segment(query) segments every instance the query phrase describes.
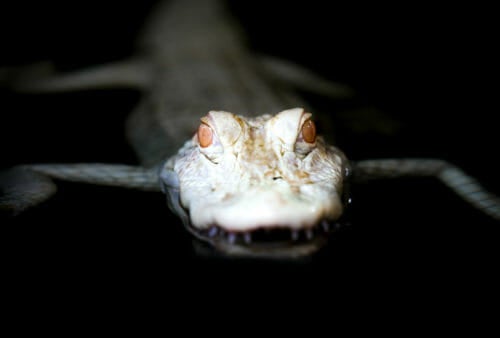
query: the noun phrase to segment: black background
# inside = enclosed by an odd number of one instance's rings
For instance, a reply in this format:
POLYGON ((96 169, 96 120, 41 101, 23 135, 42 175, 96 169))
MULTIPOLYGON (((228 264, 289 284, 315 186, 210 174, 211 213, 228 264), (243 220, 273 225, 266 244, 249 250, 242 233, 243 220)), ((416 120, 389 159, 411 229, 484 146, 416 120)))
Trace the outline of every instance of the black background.
MULTIPOLYGON (((14 219, 1 220, 6 226, 4 259, 14 268, 8 277, 30 297, 47 301, 47 293, 60 296, 67 294, 82 303, 95 301, 104 294, 118 301, 126 290, 139 290, 149 297, 170 297, 182 285, 182 294, 210 294, 243 289, 289 290, 304 297, 369 297, 396 307, 411 304, 425 305, 427 310, 439 312, 432 304, 461 312, 482 306, 480 300, 496 298, 498 255, 498 223, 467 205, 434 179, 406 179, 393 182, 377 182, 354 188, 351 223, 336 234, 327 249, 309 260, 297 262, 240 261, 197 257, 191 246, 191 239, 165 205, 164 195, 60 182, 58 194, 52 200, 14 219)), ((460 166, 494 192, 499 192, 497 155, 498 75, 495 31, 498 25, 491 7, 425 4, 392 5, 309 1, 302 3, 259 1, 231 1, 231 8, 247 33, 251 49, 297 62, 330 79, 349 84, 359 93, 355 101, 344 104, 309 95, 312 106, 343 116, 334 127, 338 145, 352 159, 399 157, 433 157, 445 159, 460 166), (386 133, 375 130, 354 130, 344 111, 348 108, 375 107, 398 126, 386 133)), ((3 167, 21 163, 52 162, 90 162, 137 163, 123 135, 124 117, 140 99, 140 93, 129 90, 92 91, 44 95, 15 94, 2 89, 0 136, 3 167)), ((154 1, 135 3, 82 1, 56 2, 19 1, 5 6, 1 14, 1 65, 10 66, 52 59, 62 72, 124 58, 134 54, 134 39, 154 1)))

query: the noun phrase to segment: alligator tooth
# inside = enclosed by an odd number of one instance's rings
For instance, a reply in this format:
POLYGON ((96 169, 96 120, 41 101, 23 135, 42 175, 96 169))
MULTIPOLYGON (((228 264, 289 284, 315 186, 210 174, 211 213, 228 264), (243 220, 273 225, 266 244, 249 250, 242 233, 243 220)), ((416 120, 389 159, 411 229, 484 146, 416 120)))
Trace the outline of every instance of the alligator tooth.
POLYGON ((310 240, 313 238, 313 230, 310 228, 309 228, 305 230, 306 237, 309 241, 310 240))
POLYGON ((217 235, 218 231, 218 228, 215 226, 211 226, 208 231, 207 233, 209 237, 213 237, 217 235))
POLYGON ((323 220, 321 224, 321 226, 324 232, 329 232, 330 230, 330 224, 325 220, 323 220))
POLYGON ((235 233, 232 232, 228 233, 227 238, 227 239, 230 244, 234 244, 236 240, 237 236, 235 233))
POLYGON ((248 244, 252 242, 252 236, 250 232, 246 232, 243 237, 245 243, 248 244))
POLYGON ((291 230, 291 238, 293 241, 297 241, 299 237, 299 231, 297 230, 291 230))

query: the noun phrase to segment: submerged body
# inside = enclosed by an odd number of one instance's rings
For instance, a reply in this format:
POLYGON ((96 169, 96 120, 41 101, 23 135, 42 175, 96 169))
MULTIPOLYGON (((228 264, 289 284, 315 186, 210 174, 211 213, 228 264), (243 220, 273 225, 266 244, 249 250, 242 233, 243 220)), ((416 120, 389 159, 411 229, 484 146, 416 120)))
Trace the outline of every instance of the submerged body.
MULTIPOLYGON (((342 195, 349 166, 343 153, 318 136, 308 143, 308 136, 301 135, 303 126, 310 118, 308 105, 291 89, 296 86, 332 96, 346 94, 346 88, 327 83, 304 70, 282 64, 278 67, 267 68, 248 52, 237 28, 219 0, 181 0, 162 3, 154 11, 139 41, 137 58, 77 73, 37 79, 20 79, 13 84, 20 90, 35 91, 54 91, 125 86, 142 89, 144 97, 127 120, 127 136, 140 161, 140 167, 96 164, 56 165, 25 165, 3 174, 1 206, 18 212, 43 201, 56 191, 50 177, 74 181, 159 191, 162 186, 169 197, 170 205, 194 235, 228 253, 242 254, 303 255, 318 249, 324 242, 324 236, 315 236, 319 228, 329 230, 330 224, 341 217, 344 208, 342 195), (255 251, 255 238, 264 237, 258 232, 270 228, 280 230, 277 236, 283 244, 277 250, 274 244, 255 251), (207 141, 207 132, 213 139, 207 141)), ((353 164, 353 170, 356 178, 416 175, 437 176, 471 204, 496 218, 500 218, 500 204, 496 198, 482 189, 477 183, 458 169, 440 160, 375 160, 353 164)))

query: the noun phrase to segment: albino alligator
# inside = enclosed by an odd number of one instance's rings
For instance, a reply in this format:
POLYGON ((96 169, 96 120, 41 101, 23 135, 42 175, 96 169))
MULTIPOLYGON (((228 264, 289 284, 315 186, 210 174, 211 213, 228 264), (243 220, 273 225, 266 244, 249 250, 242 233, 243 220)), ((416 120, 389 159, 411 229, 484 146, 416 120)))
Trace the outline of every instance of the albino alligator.
POLYGON ((49 198, 56 190, 51 178, 105 185, 166 192, 171 210, 178 214, 189 231, 197 237, 230 254, 299 256, 311 253, 321 247, 333 224, 341 218, 348 199, 344 188, 349 176, 359 179, 415 175, 437 177, 470 204, 496 219, 500 219, 500 204, 497 198, 484 190, 476 181, 445 161, 432 159, 404 159, 370 160, 350 163, 341 151, 316 134, 313 114, 302 108, 309 106, 289 87, 296 86, 318 93, 332 96, 348 94, 348 88, 327 82, 306 70, 281 62, 260 62, 251 57, 221 2, 214 0, 179 0, 162 3, 154 10, 139 42, 140 54, 134 59, 73 73, 36 78, 27 74, 12 77, 11 86, 20 91, 51 92, 120 86, 139 88, 144 92, 143 99, 127 120, 127 136, 141 162, 141 166, 99 164, 38 164, 17 166, 1 174, 1 207, 18 213, 49 198))

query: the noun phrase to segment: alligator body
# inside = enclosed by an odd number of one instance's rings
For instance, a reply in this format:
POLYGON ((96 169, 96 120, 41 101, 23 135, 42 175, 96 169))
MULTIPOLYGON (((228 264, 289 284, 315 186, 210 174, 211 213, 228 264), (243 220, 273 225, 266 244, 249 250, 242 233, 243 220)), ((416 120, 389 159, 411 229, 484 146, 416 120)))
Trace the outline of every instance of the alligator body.
MULTIPOLYGON (((166 161, 174 156, 199 127, 201 117, 212 111, 228 111, 245 117, 252 121, 259 116, 279 113, 295 107, 303 107, 303 112, 312 110, 308 103, 293 89, 300 88, 322 95, 344 98, 353 94, 348 87, 326 81, 305 69, 281 61, 256 59, 248 50, 240 31, 220 0, 180 0, 162 2, 153 11, 138 40, 136 55, 130 59, 74 73, 36 77, 29 73, 10 76, 10 86, 19 91, 34 92, 54 92, 127 87, 139 90, 143 93, 140 101, 126 120, 126 135, 139 161, 138 165, 116 165, 96 163, 62 164, 26 164, 17 166, 2 173, 2 208, 19 213, 48 199, 57 190, 51 179, 55 179, 152 191, 179 189, 177 174, 181 169, 166 161), (164 171, 174 172, 174 177, 164 171)), ((435 176, 470 204, 496 219, 500 219, 500 205, 497 198, 483 189, 476 180, 465 174, 458 168, 442 160, 426 159, 400 159, 359 161, 349 164, 342 153, 337 161, 341 179, 335 186, 341 196, 344 182, 352 171, 355 180, 408 176, 435 176)), ((310 244, 309 240, 314 236, 307 227, 298 229, 304 233, 291 232, 287 250, 253 250, 246 234, 239 234, 241 243, 235 243, 235 233, 225 231, 224 241, 215 243, 222 251, 234 254, 267 255, 270 251, 272 256, 301 256, 317 250, 319 246, 310 244), (294 237, 301 237, 306 243, 298 249, 294 237)), ((178 213, 186 205, 172 207, 178 213)), ((342 212, 330 217, 336 222, 342 212)), ((328 117, 318 116, 317 121, 326 121, 328 117)), ((192 222, 184 221, 189 228, 192 222)), ((272 178, 283 176, 281 172, 272 178)))

